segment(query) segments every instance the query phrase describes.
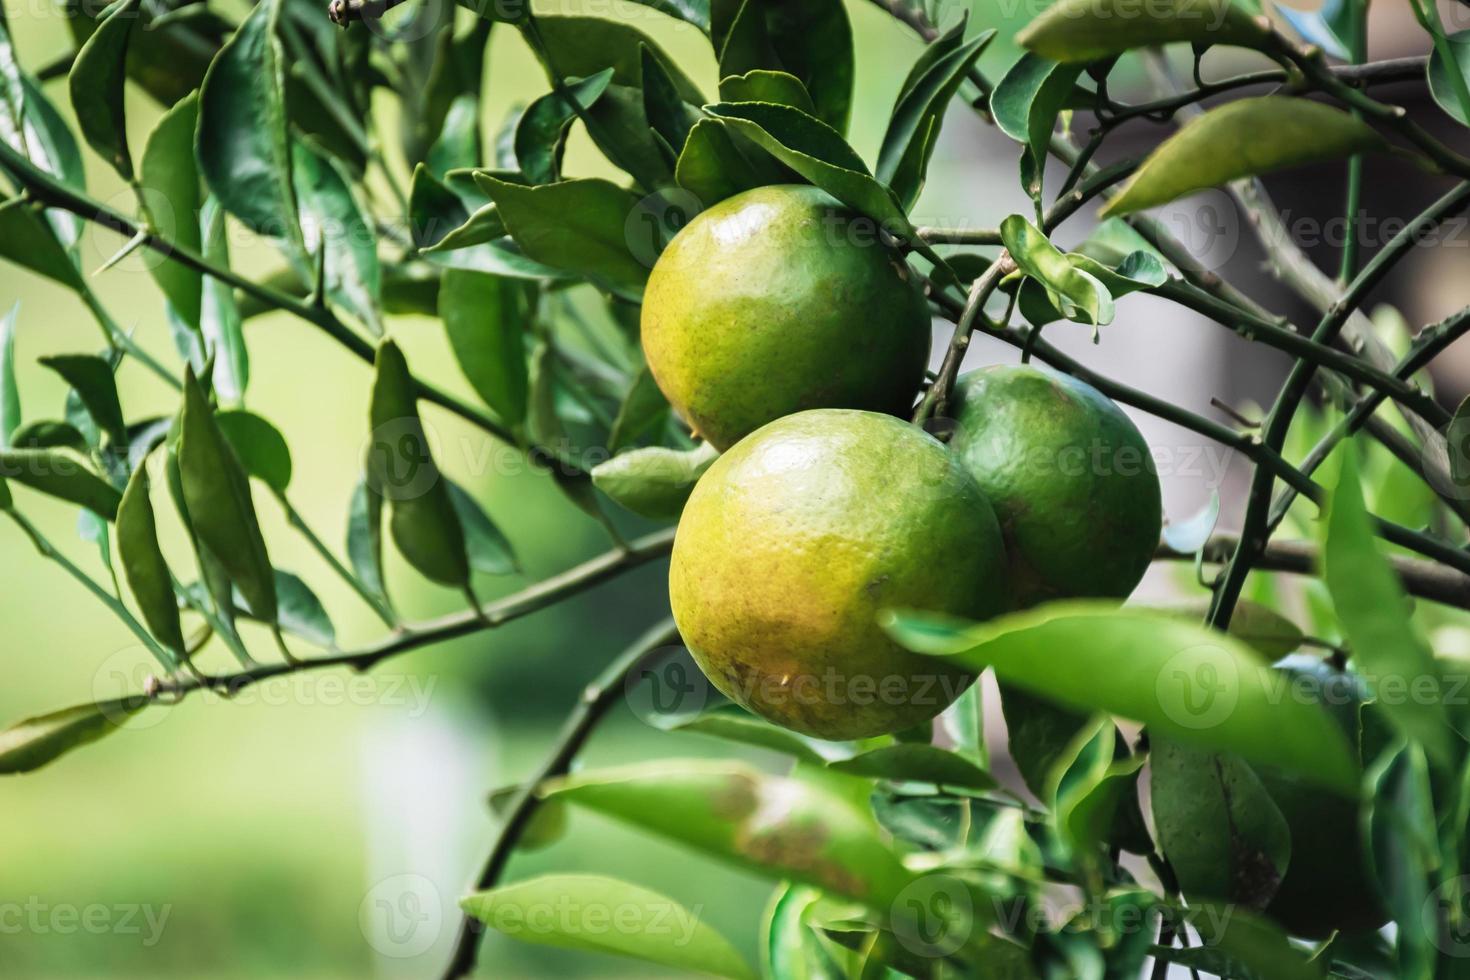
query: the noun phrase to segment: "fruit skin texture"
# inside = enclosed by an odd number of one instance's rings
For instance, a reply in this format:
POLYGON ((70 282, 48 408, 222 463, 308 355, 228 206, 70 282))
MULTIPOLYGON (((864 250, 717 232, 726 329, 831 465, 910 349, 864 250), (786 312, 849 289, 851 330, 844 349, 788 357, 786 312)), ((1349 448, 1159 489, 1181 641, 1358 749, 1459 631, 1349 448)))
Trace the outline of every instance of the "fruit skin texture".
MULTIPOLYGON (((1262 783, 1288 823, 1293 848, 1287 870, 1266 912, 1293 935, 1307 939, 1324 939, 1334 930, 1354 932, 1379 929, 1390 918, 1379 902, 1360 822, 1359 801, 1334 795, 1291 776, 1261 767, 1257 771, 1262 783)), ((1360 677, 1334 669, 1315 656, 1300 654, 1282 660, 1275 666, 1293 680, 1290 697, 1315 699, 1338 722, 1355 746, 1363 729, 1357 711, 1368 694, 1360 677)), ((1369 745, 1364 753, 1369 762, 1376 756, 1376 747, 1369 745)))
POLYGON ((972 675, 939 659, 909 653, 890 640, 875 620, 881 609, 911 608, 982 620, 1011 607, 999 525, 982 492, 952 454, 925 432, 891 416, 848 410, 815 410, 783 418, 760 429, 720 458, 700 480, 683 512, 672 553, 669 598, 684 641, 711 682, 734 701, 782 726, 825 739, 854 739, 903 730, 933 717, 969 685, 972 675))
POLYGON ((1127 598, 1142 578, 1159 541, 1162 517, 1160 482, 1147 443, 1131 420, 1110 400, 1082 381, 1028 365, 993 365, 960 378, 950 405, 958 427, 950 443, 992 502, 1004 532, 1018 602, 1023 606, 1068 597, 1127 598))
POLYGON ((922 381, 932 339, 931 320, 916 278, 898 253, 878 240, 871 224, 858 222, 831 197, 812 186, 765 186, 729 198, 697 216, 673 239, 654 266, 645 292, 641 325, 643 348, 655 381, 678 413, 721 451, 773 419, 807 409, 838 407, 902 414, 910 406, 922 381))

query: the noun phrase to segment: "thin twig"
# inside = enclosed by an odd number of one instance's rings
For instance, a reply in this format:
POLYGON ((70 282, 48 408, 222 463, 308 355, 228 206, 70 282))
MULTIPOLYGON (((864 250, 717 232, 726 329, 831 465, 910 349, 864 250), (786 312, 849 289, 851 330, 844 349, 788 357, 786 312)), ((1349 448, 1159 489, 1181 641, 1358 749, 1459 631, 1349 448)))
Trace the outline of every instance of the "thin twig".
MULTIPOLYGON (((580 751, 610 709, 618 703, 633 672, 651 652, 678 641, 678 632, 671 620, 665 620, 653 627, 620 654, 593 683, 587 687, 568 718, 548 757, 534 776, 521 786, 512 803, 475 885, 476 892, 493 889, 500 879, 525 830, 529 827, 541 803, 538 789, 548 781, 566 774, 580 751)), ((483 925, 467 915, 462 919, 453 955, 443 975, 444 980, 456 980, 469 975, 474 971, 483 925)))

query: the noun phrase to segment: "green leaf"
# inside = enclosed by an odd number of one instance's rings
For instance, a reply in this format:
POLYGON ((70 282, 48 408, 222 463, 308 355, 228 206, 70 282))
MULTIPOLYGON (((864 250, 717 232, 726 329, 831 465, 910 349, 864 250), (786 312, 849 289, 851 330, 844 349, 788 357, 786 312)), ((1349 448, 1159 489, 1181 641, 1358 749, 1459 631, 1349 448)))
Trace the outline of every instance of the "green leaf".
POLYGON ((847 158, 841 153, 835 154, 853 166, 844 166, 811 154, 808 150, 817 149, 830 153, 837 149, 825 132, 816 130, 794 110, 784 107, 725 104, 709 107, 722 119, 723 123, 765 150, 774 158, 858 213, 872 219, 887 232, 903 239, 912 238, 913 228, 891 192, 867 172, 860 159, 847 158), (783 127, 784 136, 802 144, 806 150, 787 145, 782 138, 766 130, 754 118, 783 127))
POLYGON ((20 484, 47 495, 88 509, 109 521, 114 521, 121 496, 114 487, 90 471, 80 456, 54 449, 11 449, 0 451, 0 478, 20 484))
POLYGON ((451 102, 439 137, 429 147, 424 161, 431 171, 441 175, 453 170, 479 166, 481 162, 481 137, 479 123, 479 100, 476 94, 462 94, 451 102))
POLYGON ((1051 773, 1089 721, 1088 717, 1059 707, 1043 697, 1031 694, 1023 688, 1000 681, 1003 714, 1008 732, 1008 750, 1019 771, 1026 786, 1038 799, 1045 798, 1051 773))
MULTIPOLYGON (((747 190, 781 180, 779 173, 771 180, 771 175, 757 168, 737 147, 730 130, 719 120, 706 118, 697 122, 689 132, 677 162, 675 173, 677 183, 707 207, 747 190)), ((764 152, 757 149, 757 153, 766 156, 764 152)))
POLYGON ((293 170, 284 101, 285 56, 276 33, 283 0, 261 0, 212 62, 200 91, 196 151, 202 178, 222 207, 260 235, 299 244, 300 238, 292 178, 293 170))
POLYGON ((514 240, 532 260, 596 279, 617 291, 635 298, 640 296, 649 271, 630 250, 627 229, 639 205, 634 195, 601 178, 574 180, 532 188, 506 182, 486 173, 476 172, 476 181, 493 199, 514 240))
POLYGON ((1441 677, 1432 655, 1417 636, 1411 623, 1409 601, 1393 571, 1375 544, 1371 519, 1365 509, 1354 452, 1349 449, 1343 456, 1343 464, 1324 525, 1323 575, 1341 624, 1362 673, 1378 684, 1415 692, 1413 697, 1387 697, 1379 705, 1397 730, 1421 743, 1434 761, 1446 763, 1452 758, 1450 731, 1440 688, 1441 677), (1423 696, 1425 684, 1433 685, 1434 697, 1423 696))
POLYGON ((972 685, 939 716, 940 727, 950 739, 956 752, 968 760, 982 767, 986 766, 988 756, 985 738, 984 716, 985 712, 982 684, 977 683, 972 685))
POLYGON ((279 602, 279 622, 282 629, 316 646, 326 649, 334 649, 336 645, 335 629, 321 601, 306 583, 299 577, 291 573, 277 569, 275 573, 275 586, 279 602))
POLYGON ((851 171, 867 176, 870 172, 861 157, 846 141, 839 132, 820 120, 790 106, 758 102, 740 103, 724 102, 706 107, 706 111, 720 118, 743 120, 757 127, 780 145, 792 153, 812 158, 836 168, 851 171))
POLYGON ((899 782, 931 783, 943 788, 982 791, 994 790, 998 785, 990 774, 961 755, 930 745, 911 743, 880 747, 845 760, 829 763, 830 768, 853 775, 899 782))
POLYGON ((608 447, 611 452, 617 453, 654 432, 669 419, 671 410, 667 400, 659 389, 651 371, 645 365, 639 370, 622 402, 609 435, 608 447))
POLYGON ((114 168, 125 181, 133 178, 133 166, 127 140, 124 101, 127 54, 130 36, 138 18, 139 0, 123 0, 111 9, 79 51, 68 78, 70 94, 79 129, 87 143, 114 168))
POLYGON ((389 501, 390 529, 398 549, 415 569, 435 583, 465 589, 470 585, 470 567, 464 532, 448 487, 435 462, 417 408, 417 388, 397 343, 387 340, 378 349, 370 415, 372 433, 365 466, 370 491, 389 501))
MULTIPOLYGON (((1083 872, 1083 881, 1089 892, 1096 893, 1102 890, 1102 849, 1105 844, 1125 844, 1130 816, 1137 813, 1137 775, 1147 759, 1141 755, 1117 757, 1117 727, 1105 716, 1092 720, 1076 738, 1063 758, 1067 764, 1057 766, 1048 781, 1046 799, 1052 803, 1057 834, 1083 872)), ((1151 849, 1146 840, 1140 849, 1147 851, 1151 849)), ((1136 824, 1142 824, 1141 815, 1136 818, 1136 824)))
POLYGON ((386 602, 387 597, 382 568, 382 520, 383 498, 369 488, 365 477, 356 484, 349 506, 346 550, 355 575, 373 593, 386 602))
POLYGON ((786 754, 799 760, 820 765, 828 760, 823 750, 833 743, 820 743, 740 711, 716 710, 672 726, 669 731, 701 734, 731 742, 786 754))
POLYGON ((60 375, 78 396, 96 425, 108 434, 114 446, 126 446, 128 442, 127 429, 116 386, 112 365, 107 359, 93 355, 59 355, 39 358, 39 363, 60 375))
POLYGON ((193 533, 223 569, 257 618, 272 624, 278 619, 274 574, 253 503, 248 476, 221 429, 203 391, 190 368, 186 373, 177 457, 182 494, 193 533))
POLYGON ((444 272, 438 300, 439 312, 458 364, 478 396, 512 429, 519 431, 524 424, 528 408, 529 380, 525 336, 530 316, 523 287, 505 278, 450 268, 444 272))
POLYGON ((86 453, 89 448, 86 438, 77 428, 66 422, 51 420, 38 420, 17 428, 12 435, 10 448, 23 449, 70 449, 80 453, 86 453))
POLYGON ((1438 43, 1431 55, 1427 70, 1430 90, 1437 104, 1449 115, 1461 123, 1470 125, 1470 115, 1461 94, 1461 86, 1470 87, 1470 31, 1462 31, 1446 37, 1442 43, 1438 43), (1455 82, 1458 74, 1460 83, 1455 82))
POLYGON ((698 480, 720 454, 710 444, 702 444, 697 448, 685 452, 659 447, 651 447, 624 452, 595 467, 592 472, 593 484, 620 505, 637 514, 653 519, 677 519, 698 480))
POLYGON ((676 84, 665 65, 651 50, 644 48, 642 55, 642 86, 644 113, 650 127, 668 148, 671 162, 677 160, 693 127, 702 117, 700 111, 682 98, 676 84))
POLYGON ((1100 212, 1104 217, 1128 214, 1168 202, 1240 178, 1261 175, 1286 168, 1352 156, 1356 153, 1386 149, 1385 141, 1365 123, 1344 111, 1307 99, 1279 96, 1266 96, 1239 100, 1209 111, 1190 121, 1151 153, 1118 194, 1100 212))
POLYGON ((130 697, 112 701, 80 706, 24 720, 0 733, 0 775, 10 775, 35 771, 74 749, 97 740, 117 730, 125 719, 148 705, 147 698, 130 697))
MULTIPOLYGON (((142 204, 149 225, 165 238, 196 254, 202 251, 200 179, 194 156, 194 137, 198 120, 198 94, 192 93, 164 113, 146 140, 141 161, 139 178, 142 204)), ((194 331, 200 331, 204 287, 202 274, 171 258, 161 258, 149 263, 150 272, 176 314, 194 331)))
POLYGON ((757 69, 741 75, 733 75, 722 79, 719 85, 720 99, 725 102, 757 102, 779 104, 793 108, 809 116, 816 116, 817 112, 810 96, 799 79, 785 72, 757 69))
POLYGON ((1168 963, 1238 980, 1323 980, 1324 974, 1321 963, 1307 958, 1306 954, 1294 947, 1283 931, 1272 922, 1234 905, 1199 904, 1191 906, 1186 915, 1187 920, 1200 934, 1203 944, 1186 948, 1152 948, 1153 955, 1168 963))
POLYGON ((74 291, 80 291, 87 288, 76 266, 51 227, 29 203, 12 201, 0 202, 0 257, 8 261, 48 278, 74 291))
POLYGON ((763 976, 785 980, 841 980, 848 975, 806 922, 807 912, 824 898, 820 890, 784 882, 775 892, 765 914, 760 945, 763 976))
POLYGON ((173 587, 173 578, 159 545, 153 508, 150 500, 147 467, 140 465, 134 471, 122 498, 117 515, 117 535, 119 556, 128 585, 150 631, 164 646, 183 659, 187 649, 181 626, 178 603, 173 587))
POLYGON ((1160 0, 1140 7, 1134 0, 1057 0, 1018 34, 1016 40, 1029 50, 1058 62, 1091 62, 1139 48, 1175 42, 1188 42, 1199 45, 1224 44, 1259 47, 1270 31, 1234 4, 1233 0, 1160 0))
POLYGON ((479 208, 460 225, 434 243, 424 248, 425 252, 446 252, 470 248, 504 238, 508 233, 499 215, 498 208, 492 203, 479 208))
POLYGON ((636 2, 691 24, 707 34, 710 30, 710 0, 633 0, 636 2))
POLYGON ((628 823, 645 832, 664 837, 724 861, 764 874, 807 883, 884 910, 913 878, 882 838, 870 816, 842 796, 804 780, 767 775, 742 764, 703 760, 661 760, 654 763, 583 772, 549 785, 544 793, 628 823))
POLYGON ((686 76, 659 46, 638 29, 623 21, 586 16, 571 16, 540 14, 534 18, 556 71, 563 77, 589 78, 609 67, 613 68, 612 82, 637 89, 642 85, 642 49, 646 48, 662 61, 682 97, 690 103, 701 104, 704 100, 696 84, 686 76))
POLYGON ((15 331, 20 305, 17 301, 0 321, 0 449, 8 449, 17 444, 11 438, 22 426, 22 411, 16 375, 15 348, 15 331))
POLYGON ((914 613, 885 613, 885 626, 898 642, 916 652, 952 658, 952 662, 978 673, 991 666, 999 679, 1081 712, 1102 711, 1147 724, 1156 733, 1205 747, 1228 751, 1295 773, 1315 784, 1344 793, 1355 791, 1358 768, 1341 730, 1318 706, 1279 699, 1269 667, 1252 651, 1228 636, 1161 614, 1091 602, 1062 602, 977 625, 914 613))
POLYGON ((1242 902, 1253 908, 1264 908, 1274 895, 1287 868, 1291 852, 1290 830, 1280 811, 1252 769, 1234 755, 1210 752, 1156 736, 1150 746, 1152 807, 1160 847, 1174 869, 1185 895, 1192 901, 1205 898, 1242 902))
MULTIPOLYGON (((1256 651, 1264 662, 1272 663, 1299 650, 1306 637, 1302 629, 1283 615, 1260 603, 1242 600, 1237 604, 1227 632, 1256 651)), ((1205 621, 1211 601, 1207 598, 1199 600, 1160 607, 1162 611, 1172 612, 1184 618, 1199 622, 1205 621)))
POLYGON ((463 531, 470 567, 475 571, 492 575, 511 575, 521 570, 511 544, 474 497, 452 481, 447 481, 451 499, 463 531))
POLYGON ((985 31, 967 43, 962 40, 968 20, 963 18, 955 28, 927 48, 912 72, 896 104, 880 149, 876 175, 896 193, 904 207, 912 208, 922 191, 928 166, 948 107, 980 55, 995 36, 995 30, 985 31))
POLYGON ((284 494, 291 483, 293 465, 289 447, 284 437, 276 427, 260 416, 244 410, 227 410, 216 413, 215 422, 248 475, 261 480, 277 494, 284 494))
POLYGON ((817 117, 839 132, 845 132, 851 111, 855 71, 852 28, 842 0, 804 0, 800 5, 774 0, 744 0, 740 3, 722 2, 713 6, 711 31, 719 61, 719 76, 726 78, 759 69, 784 71, 800 81, 817 107, 817 117))
MULTIPOLYGON (((568 819, 565 805, 552 801, 546 801, 539 804, 516 842, 515 853, 528 853, 544 849, 561 840, 566 834, 568 819)), ((498 818, 505 819, 515 801, 524 790, 523 786, 513 784, 495 790, 489 795, 488 802, 491 809, 498 818)))
MULTIPOLYGON (((552 92, 533 101, 521 117, 516 129, 514 143, 516 158, 522 173, 531 184, 550 184, 560 179, 562 159, 571 125, 579 117, 562 93, 552 92)), ((585 111, 596 103, 606 91, 614 73, 611 67, 587 78, 568 84, 565 91, 585 111)))
POLYGON ((657 964, 683 972, 742 980, 755 980, 755 974, 727 940, 701 919, 699 914, 664 896, 628 882, 598 875, 547 875, 473 895, 460 902, 466 913, 488 926, 514 938, 538 944, 625 957, 657 964), (569 901, 575 909, 606 911, 615 927, 608 928, 599 915, 553 916, 548 929, 543 910, 560 907, 569 901))
POLYGON ((1027 52, 1011 67, 992 93, 991 112, 1001 130, 1025 147, 1022 169, 1024 188, 1034 198, 1039 199, 1042 189, 1042 177, 1058 115, 1072 96, 1082 66, 1074 64, 1064 64, 1027 52))
MULTIPOLYGON (((232 288, 212 277, 205 277, 201 314, 201 326, 209 357, 213 359, 214 368, 211 380, 216 394, 226 403, 242 402, 249 379, 249 357, 242 330, 242 321, 232 288)), ((215 265, 230 267, 230 255, 226 238, 224 210, 215 198, 210 197, 204 203, 200 216, 205 258, 215 265)))
POLYGON ((409 206, 410 232, 414 244, 421 249, 431 248, 443 242, 450 233, 469 222, 470 214, 462 199, 422 163, 415 168, 410 189, 409 206))
POLYGON ((1437 955, 1433 944, 1440 937, 1429 930, 1439 927, 1437 916, 1425 912, 1434 909, 1429 881, 1441 865, 1436 836, 1436 818, 1428 765, 1421 748, 1406 744, 1384 756, 1370 771, 1368 782, 1372 789, 1372 805, 1368 820, 1368 833, 1371 843, 1373 877, 1401 935, 1396 949, 1400 977, 1428 978, 1436 975, 1433 966, 1437 955))
POLYGON ((292 151, 293 178, 299 211, 299 223, 307 252, 324 272, 327 296, 350 312, 376 334, 383 332, 380 316, 382 278, 377 251, 377 237, 371 223, 336 164, 305 140, 297 140, 292 151))
POLYGON ((1075 264, 1055 247, 1041 231, 1020 215, 1011 215, 1002 222, 1001 232, 1008 251, 1021 272, 1044 287, 1048 301, 1068 319, 1095 325, 1105 325, 1113 321, 1114 305, 1109 291, 1099 278, 1075 264))
POLYGON ((650 127, 643 92, 637 88, 615 84, 586 112, 591 122, 589 133, 602 154, 615 166, 632 176, 641 188, 655 190, 669 186, 673 180, 673 162, 667 145, 650 127))
POLYGON ((1345 61, 1352 59, 1347 45, 1343 39, 1351 36, 1351 26, 1355 8, 1360 0, 1324 0, 1317 10, 1298 9, 1283 5, 1274 6, 1274 11, 1287 21, 1302 39, 1321 48, 1330 56, 1345 61))

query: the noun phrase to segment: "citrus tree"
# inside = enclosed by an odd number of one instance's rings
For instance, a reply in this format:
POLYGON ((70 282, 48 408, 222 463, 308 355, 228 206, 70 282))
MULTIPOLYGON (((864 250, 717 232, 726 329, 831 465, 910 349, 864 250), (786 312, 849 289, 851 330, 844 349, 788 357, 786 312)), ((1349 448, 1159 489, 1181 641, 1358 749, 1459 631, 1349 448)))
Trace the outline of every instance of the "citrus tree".
POLYGON ((1417 85, 1455 122, 1470 120, 1470 44, 1429 0, 1411 0, 1428 56, 1366 63, 1368 0, 1330 0, 1311 13, 1254 0, 1055 0, 1017 34, 1023 54, 1003 73, 976 67, 995 36, 922 0, 873 0, 925 43, 892 105, 856 105, 850 12, 839 0, 628 0, 609 17, 549 12, 521 1, 259 0, 238 23, 202 4, 119 0, 101 10, 66 0, 74 52, 18 52, 0 20, 0 257, 77 293, 104 334, 98 349, 42 359, 71 389, 64 418, 22 416, 13 351, 17 314, 0 323, 0 510, 157 658, 139 691, 21 721, 0 735, 0 773, 35 771, 142 712, 300 672, 374 666, 541 611, 637 566, 669 558, 671 613, 592 680, 538 774, 509 794, 494 850, 464 896, 465 924, 446 977, 472 973, 485 930, 727 978, 758 973, 715 929, 524 927, 526 911, 555 900, 672 906, 670 900, 588 869, 513 881, 510 858, 566 806, 595 811, 771 880, 758 971, 769 977, 1129 977, 1178 969, 1229 977, 1441 977, 1465 972, 1470 772, 1464 666, 1425 639, 1470 610, 1469 496, 1453 440, 1467 420, 1434 397, 1425 370, 1470 328, 1470 309, 1394 338, 1361 311, 1384 277, 1470 207, 1470 161, 1379 90, 1388 81, 1417 85), (289 504, 293 449, 247 397, 250 317, 282 311, 374 368, 361 471, 340 555, 289 504), (1147 291, 1286 356, 1291 371, 1262 419, 1206 417, 1108 378, 1046 340, 1047 329, 1107 331, 1124 296, 1147 291), (608 531, 607 554, 488 604, 475 586, 518 569, 510 541, 469 491, 441 471, 422 413, 450 413, 511 449, 608 531), (974 111, 1017 145, 1019 185, 1035 205, 990 227, 916 227, 911 216, 947 115, 974 111), (578 768, 577 755, 627 692, 687 690, 684 649, 729 703, 660 723, 789 757, 779 771, 733 761, 640 760, 610 771, 578 768), (1299 323, 1266 308, 1198 261, 1149 210, 1214 186, 1228 189, 1268 247, 1273 272, 1319 313, 1299 323), (1240 533, 1216 532, 1220 503, 1162 529, 1158 467, 1121 405, 1178 424, 1254 463, 1240 533), (1346 175, 1348 236, 1336 271, 1324 273, 1291 243, 1258 178, 1279 168, 1336 162, 1346 175), (116 262, 141 251, 163 296, 176 351, 146 350, 99 302, 77 247, 87 223, 117 236, 116 262), (384 625, 380 642, 342 650, 311 584, 276 567, 258 517, 275 506, 384 625), (1364 157, 1376 153, 1443 195, 1370 251, 1359 229, 1364 157), (547 74, 546 94, 515 109, 484 90, 484 52, 492 31, 517 31, 547 74), (428 582, 464 595, 464 611, 429 623, 404 619, 383 582, 388 547, 428 582), (648 16, 679 18, 708 38, 719 66, 718 91, 705 91, 639 27, 648 16), (73 504, 112 576, 98 580, 25 516, 37 493, 73 504), (394 343, 394 317, 409 312, 440 319, 462 378, 426 377, 394 343), (1168 610, 1122 603, 1155 561, 1175 561, 1201 600, 1168 610), (177 399, 173 414, 142 416, 120 400, 114 374, 131 360, 177 399), (281 272, 261 278, 231 270, 227 227, 278 249, 281 272), (578 129, 622 176, 613 180, 564 174, 564 150, 578 129), (83 151, 113 167, 132 193, 104 204, 84 186, 83 151), (164 107, 143 146, 129 144, 125 95, 136 88, 164 107), (855 113, 889 118, 877 159, 864 160, 843 135, 855 113), (1013 345, 1019 361, 959 373, 976 333, 1013 345), (1140 160, 1106 152, 1115 132, 1150 122, 1158 139, 1140 160), (1151 98, 1119 101, 1108 80, 1143 63, 1158 83, 1151 98), (994 678, 1008 736, 984 722, 981 674, 994 678), (76 127, 69 127, 42 85, 65 76, 76 127), (1222 77, 1210 63, 1226 47, 1261 67, 1222 77), (1103 219, 1083 235, 1068 221, 1087 210, 1103 219), (932 322, 951 328, 931 363, 932 322), (182 532, 186 558, 159 544, 182 532))

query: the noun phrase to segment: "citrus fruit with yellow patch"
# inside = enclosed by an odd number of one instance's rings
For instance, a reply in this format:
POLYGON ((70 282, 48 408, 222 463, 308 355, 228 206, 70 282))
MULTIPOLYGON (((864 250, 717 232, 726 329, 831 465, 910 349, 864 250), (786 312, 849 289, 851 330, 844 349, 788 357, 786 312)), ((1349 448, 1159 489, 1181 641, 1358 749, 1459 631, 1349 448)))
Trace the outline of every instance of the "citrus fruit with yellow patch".
MULTIPOLYGON (((1266 912, 1294 936, 1322 940, 1336 930, 1355 932, 1376 930, 1389 921, 1370 870, 1357 799, 1338 796, 1300 778, 1263 767, 1257 769, 1262 783, 1285 818, 1291 837, 1291 854, 1287 869, 1266 912)), ((1281 661, 1275 666, 1289 678, 1288 697, 1322 705, 1340 725, 1355 749, 1362 743, 1363 761, 1372 763, 1383 740, 1365 735, 1359 711, 1368 694, 1360 676, 1338 670, 1311 655, 1297 654, 1281 661)))
POLYGON ((655 263, 645 292, 641 322, 642 344, 654 379, 675 410, 705 439, 722 450, 773 419, 807 409, 833 407, 900 413, 909 408, 922 381, 931 343, 931 322, 919 283, 898 252, 880 238, 876 225, 847 211, 826 193, 812 186, 766 186, 736 195, 701 213, 676 235, 655 263))
POLYGON ((683 511, 672 552, 670 602, 684 641, 712 683, 735 702, 789 729, 827 739, 865 738, 909 728, 934 716, 966 689, 973 677, 955 665, 908 652, 894 643, 876 622, 880 611, 890 608, 925 610, 978 620, 1006 611, 1011 603, 999 524, 983 493, 952 453, 922 430, 892 416, 852 410, 815 410, 784 417, 758 430, 722 456, 701 478, 683 511))
POLYGON ((1141 580, 1158 544, 1162 519, 1160 484, 1149 447, 1135 425, 1112 401, 1082 381, 1029 365, 994 365, 961 377, 951 402, 957 426, 951 444, 992 502, 1004 532, 1018 602, 1024 606, 1064 597, 1126 598, 1141 580))

